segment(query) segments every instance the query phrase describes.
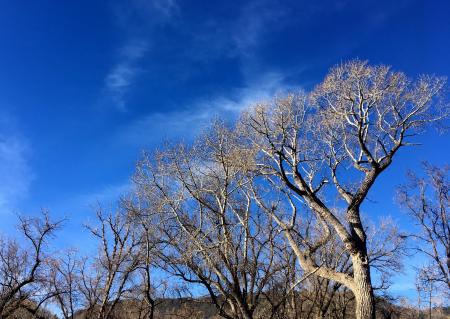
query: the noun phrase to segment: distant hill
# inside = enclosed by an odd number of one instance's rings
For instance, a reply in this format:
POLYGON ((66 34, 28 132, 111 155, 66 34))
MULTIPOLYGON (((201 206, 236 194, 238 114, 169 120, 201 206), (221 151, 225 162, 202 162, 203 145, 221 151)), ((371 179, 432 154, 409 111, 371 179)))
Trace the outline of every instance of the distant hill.
MULTIPOLYGON (((178 318, 207 319, 214 319, 219 318, 214 305, 204 300, 196 299, 181 299, 169 299, 157 300, 157 306, 156 306, 154 319, 173 319, 178 318)), ((145 309, 140 309, 138 302, 127 300, 128 301, 123 301, 117 304, 110 319, 140 319, 145 311, 145 309)), ((74 319, 89 319, 86 311, 80 311, 76 314, 74 319)))

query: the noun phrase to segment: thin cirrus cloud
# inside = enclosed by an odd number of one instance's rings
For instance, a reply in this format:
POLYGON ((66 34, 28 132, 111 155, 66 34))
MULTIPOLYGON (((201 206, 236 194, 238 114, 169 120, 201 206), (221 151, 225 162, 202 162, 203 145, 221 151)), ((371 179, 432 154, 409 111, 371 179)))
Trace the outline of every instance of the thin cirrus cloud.
POLYGON ((165 139, 174 140, 178 139, 191 140, 200 132, 209 125, 214 118, 220 118, 224 120, 230 119, 234 119, 244 110, 257 102, 271 99, 276 94, 294 90, 297 89, 284 83, 285 76, 276 72, 270 72, 262 75, 258 81, 247 84, 243 87, 234 89, 230 94, 218 93, 213 96, 200 98, 187 105, 182 109, 168 112, 153 112, 141 118, 122 127, 114 137, 114 143, 138 147, 150 147, 156 145, 165 139))
POLYGON ((14 127, 14 121, 11 117, 4 114, 0 114, 0 180, 2 181, 0 184, 0 214, 10 213, 16 210, 20 200, 25 198, 28 195, 31 183, 34 178, 34 174, 28 160, 30 149, 26 141, 17 131, 14 127))
POLYGON ((136 78, 143 69, 140 65, 140 61, 145 55, 149 51, 150 43, 148 39, 153 31, 154 27, 169 22, 178 9, 176 0, 155 0, 151 1, 137 0, 133 0, 121 6, 117 6, 114 11, 118 26, 124 30, 129 34, 129 38, 124 41, 125 44, 120 47, 117 61, 106 75, 104 80, 103 97, 119 111, 126 111, 127 95, 136 78), (145 27, 135 30, 129 25, 134 25, 137 20, 145 27))
POLYGON ((231 38, 237 51, 238 55, 245 59, 251 58, 256 53, 255 50, 262 40, 268 29, 272 29, 281 28, 289 21, 288 14, 284 8, 276 3, 269 3, 266 1, 252 1, 242 8, 236 23, 231 26, 232 32, 231 38))
MULTIPOLYGON (((249 4, 238 9, 237 20, 232 23, 221 21, 205 21, 214 31, 221 31, 225 30, 229 32, 210 32, 210 28, 200 28, 196 34, 192 34, 195 51, 189 51, 189 56, 184 57, 188 60, 195 60, 199 58, 208 61, 213 60, 213 56, 234 56, 239 59, 240 65, 236 71, 242 74, 244 83, 226 92, 220 90, 205 96, 199 96, 190 101, 180 109, 168 112, 158 111, 147 114, 121 128, 116 137, 120 143, 136 146, 148 146, 157 144, 163 139, 191 139, 215 117, 230 119, 234 118, 244 109, 255 102, 271 98, 275 93, 287 91, 294 88, 286 84, 287 72, 283 72, 268 70, 266 66, 260 64, 256 51, 259 44, 263 40, 269 25, 278 25, 286 13, 282 8, 272 3, 254 1, 249 4), (255 14, 256 11, 263 14, 255 14)), ((148 12, 160 12, 159 16, 164 16, 166 24, 175 15, 182 15, 180 8, 175 1, 157 1, 146 7, 148 12)), ((129 79, 136 74, 131 68, 124 68, 121 72, 125 77, 117 77, 119 85, 123 78, 129 79)), ((125 81, 128 88, 131 81, 125 81)), ((123 106, 123 99, 118 105, 123 106)), ((138 1, 138 7, 143 2, 138 1)))
POLYGON ((192 30, 185 28, 182 32, 187 32, 192 41, 185 49, 185 58, 198 61, 209 62, 225 57, 238 58, 243 65, 253 61, 257 57, 259 44, 264 40, 268 30, 282 28, 289 20, 285 9, 275 4, 271 4, 266 1, 254 1, 235 8, 235 19, 228 20, 210 16, 205 17, 204 21, 198 21, 196 28, 192 30))
POLYGON ((134 2, 139 5, 140 3, 140 7, 146 9, 150 14, 155 12, 162 16, 163 19, 171 17, 178 9, 178 5, 176 0, 155 0, 151 1, 139 0, 134 2))
POLYGON ((121 49, 119 62, 115 65, 107 75, 105 79, 105 94, 111 101, 116 108, 121 111, 126 111, 126 95, 130 87, 141 69, 138 65, 139 60, 143 57, 148 50, 148 44, 144 41, 136 41, 126 45, 121 49))
MULTIPOLYGON (((190 34, 192 47, 188 49, 187 64, 200 58, 204 63, 224 56, 236 56, 241 62, 240 72, 250 82, 255 77, 260 77, 259 70, 263 69, 259 64, 257 54, 257 48, 260 42, 264 40, 264 36, 270 26, 280 28, 285 24, 283 17, 287 14, 281 7, 271 3, 254 1, 236 10, 237 19, 231 23, 227 21, 208 19, 195 33, 190 34), (211 28, 216 31, 211 33, 211 28), (257 69, 259 74, 254 74, 257 69)), ((104 98, 119 111, 127 111, 127 97, 134 84, 136 79, 145 68, 143 59, 153 44, 151 41, 152 35, 159 26, 174 23, 178 24, 178 33, 186 32, 176 17, 183 16, 181 9, 176 0, 156 0, 152 1, 134 0, 126 7, 116 7, 115 14, 119 27, 126 31, 130 37, 121 48, 117 60, 105 77, 103 93, 104 98), (144 27, 134 28, 135 21, 140 21, 144 27)))

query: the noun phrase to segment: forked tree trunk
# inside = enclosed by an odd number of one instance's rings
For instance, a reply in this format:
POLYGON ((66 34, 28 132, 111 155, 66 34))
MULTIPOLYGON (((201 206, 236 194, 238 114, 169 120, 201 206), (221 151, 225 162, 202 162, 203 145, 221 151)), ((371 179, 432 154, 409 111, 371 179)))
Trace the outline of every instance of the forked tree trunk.
POLYGON ((370 272, 370 268, 367 261, 367 256, 361 256, 361 254, 357 254, 354 256, 352 256, 354 277, 354 284, 353 291, 355 298, 356 305, 355 306, 355 317, 358 319, 375 319, 375 302, 372 285, 371 284, 370 272))
POLYGON ((252 319, 253 316, 248 309, 245 309, 247 308, 240 304, 239 305, 240 311, 243 319, 252 319))

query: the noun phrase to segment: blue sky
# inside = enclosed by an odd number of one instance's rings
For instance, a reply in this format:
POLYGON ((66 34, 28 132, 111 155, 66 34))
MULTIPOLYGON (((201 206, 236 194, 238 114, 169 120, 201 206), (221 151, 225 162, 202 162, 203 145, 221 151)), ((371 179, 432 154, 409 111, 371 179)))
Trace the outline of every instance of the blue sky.
MULTIPOLYGON (((450 76, 450 1, 440 1, 238 1, 131 0, 127 1, 29 1, 0 1, 0 230, 9 231, 15 222, 14 212, 33 214, 46 207, 56 217, 66 216, 71 219, 60 235, 62 244, 80 246, 87 242, 86 234, 77 226, 92 219, 92 207, 97 201, 108 205, 127 189, 134 165, 142 149, 154 149, 165 139, 190 139, 214 116, 233 118, 244 106, 286 90, 309 89, 320 81, 332 65, 353 58, 368 59, 372 64, 385 63, 414 77, 423 73, 450 76)), ((367 209, 373 215, 393 215, 404 228, 411 228, 393 201, 393 187, 403 181, 407 169, 416 168, 422 159, 437 164, 448 163, 450 142, 447 136, 430 132, 421 138, 423 146, 402 151, 397 161, 377 184, 367 209)), ((412 280, 410 275, 398 280, 397 291, 405 290, 412 280)))

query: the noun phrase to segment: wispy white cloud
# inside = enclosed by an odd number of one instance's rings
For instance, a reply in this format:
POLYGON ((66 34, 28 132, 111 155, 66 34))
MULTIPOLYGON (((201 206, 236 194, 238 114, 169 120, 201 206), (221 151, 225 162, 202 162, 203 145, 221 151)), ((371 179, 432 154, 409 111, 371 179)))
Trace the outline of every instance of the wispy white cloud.
POLYGON ((149 39, 154 27, 168 22, 178 10, 178 6, 176 0, 131 0, 115 7, 114 14, 117 20, 117 23, 128 35, 119 51, 117 61, 111 68, 105 77, 103 94, 107 101, 107 103, 111 103, 118 111, 126 111, 126 96, 139 73, 144 70, 140 66, 140 61, 149 50, 151 44, 149 39), (137 28, 129 27, 136 24, 137 21, 142 27, 137 28))
POLYGON ((179 12, 179 6, 177 0, 130 0, 117 3, 113 8, 114 15, 118 23, 122 28, 127 29, 135 23, 138 23, 141 27, 146 28, 153 26, 157 24, 166 23, 179 12))
POLYGON ((144 7, 148 9, 147 10, 151 12, 156 11, 161 14, 164 16, 162 17, 168 19, 166 18, 172 17, 174 13, 178 12, 179 8, 176 0, 141 0, 137 1, 144 5, 144 7))
POLYGON ((272 30, 280 28, 284 26, 288 19, 284 19, 288 13, 285 7, 281 6, 277 2, 261 1, 252 1, 243 6, 238 19, 231 29, 232 31, 232 36, 231 38, 237 51, 237 54, 244 58, 249 58, 255 54, 255 50, 262 40, 264 40, 264 36, 268 30, 272 30))
POLYGON ((232 120, 236 118, 243 110, 257 102, 271 99, 275 94, 297 89, 284 84, 284 75, 275 72, 271 72, 261 76, 258 80, 243 87, 237 88, 226 93, 219 93, 213 96, 207 97, 202 97, 175 111, 151 113, 133 122, 122 128, 114 138, 115 143, 123 144, 138 147, 154 146, 165 139, 178 139, 190 140, 210 124, 212 119, 217 118, 232 120))
POLYGON ((184 52, 187 62, 183 66, 189 65, 189 61, 194 61, 206 63, 221 57, 237 57, 240 61, 240 71, 247 82, 253 82, 265 72, 258 60, 258 45, 265 40, 265 36, 269 30, 282 28, 290 19, 284 19, 288 14, 286 8, 272 1, 252 1, 236 9, 237 19, 230 21, 226 21, 212 17, 208 17, 202 22, 198 22, 200 26, 191 32, 189 28, 183 29, 183 19, 179 19, 183 14, 176 0, 132 0, 129 4, 118 6, 114 10, 118 23, 128 36, 146 40, 129 42, 120 50, 128 54, 122 54, 105 78, 105 94, 108 99, 117 109, 122 111, 126 110, 126 97, 139 73, 144 71, 141 62, 142 58, 150 51, 152 35, 159 26, 171 23, 175 23, 181 33, 185 32, 190 33, 191 42, 184 52), (138 23, 140 27, 133 27, 138 23))
MULTIPOLYGON (((260 43, 264 41, 266 33, 274 27, 280 28, 286 23, 282 20, 288 13, 286 9, 274 2, 268 1, 252 1, 237 10, 238 18, 232 22, 217 20, 213 18, 205 20, 197 32, 192 34, 193 47, 187 49, 187 61, 194 60, 209 61, 215 55, 221 55, 238 57, 244 83, 239 87, 205 96, 200 96, 188 102, 184 106, 168 112, 158 111, 151 113, 125 125, 113 138, 120 143, 138 146, 158 144, 162 139, 190 139, 194 136, 215 117, 233 118, 244 108, 258 101, 272 98, 275 93, 292 89, 286 83, 286 72, 273 71, 258 60, 257 49, 260 43)), ((137 57, 126 59, 117 65, 108 77, 108 85, 116 94, 116 104, 119 109, 125 109, 125 93, 131 85, 140 69, 136 63, 142 56, 138 54, 137 57)), ((152 1, 134 0, 133 4, 134 12, 138 8, 141 17, 145 15, 150 18, 152 27, 159 23, 166 23, 178 14, 182 14, 175 0, 162 0, 152 1)), ((288 72, 300 73, 299 67, 288 72)), ((129 12, 121 15, 131 16, 129 12)))
POLYGON ((26 140, 16 130, 14 126, 14 120, 10 115, 0 114, 0 200, 0 214, 10 212, 16 209, 17 203, 28 195, 31 183, 34 178, 34 174, 28 161, 28 157, 30 149, 26 140))
POLYGON ((138 74, 141 70, 138 65, 139 60, 144 56, 148 49, 148 44, 144 41, 132 41, 120 49, 119 60, 116 65, 113 66, 110 72, 106 75, 105 82, 104 93, 117 109, 121 111, 126 111, 125 99, 127 92, 138 74))
POLYGON ((258 56, 258 46, 267 39, 266 35, 269 30, 277 30, 285 26, 289 19, 286 19, 288 12, 286 8, 275 2, 264 0, 257 0, 248 2, 236 8, 235 18, 230 20, 224 19, 220 17, 210 16, 205 17, 205 21, 198 21, 198 26, 192 30, 188 28, 182 31, 189 33, 192 43, 185 49, 186 58, 203 62, 218 59, 224 57, 231 57, 240 59, 244 65, 258 56))

